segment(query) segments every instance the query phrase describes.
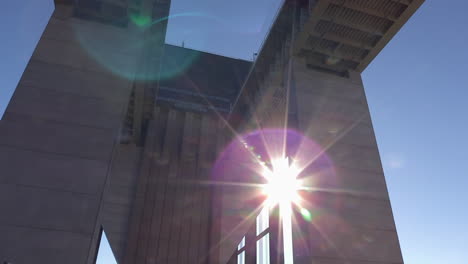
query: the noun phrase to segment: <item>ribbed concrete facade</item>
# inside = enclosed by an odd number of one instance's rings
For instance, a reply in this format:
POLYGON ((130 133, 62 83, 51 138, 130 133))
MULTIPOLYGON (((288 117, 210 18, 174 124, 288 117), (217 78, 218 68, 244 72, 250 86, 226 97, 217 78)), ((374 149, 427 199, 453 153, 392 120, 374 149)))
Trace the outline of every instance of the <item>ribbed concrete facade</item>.
POLYGON ((403 263, 395 225, 360 73, 423 1, 384 0, 381 5, 368 1, 285 1, 255 63, 251 63, 166 45, 164 41, 167 19, 163 19, 149 30, 139 30, 131 16, 136 12, 156 20, 167 17, 171 1, 142 1, 139 6, 133 3, 89 1, 57 1, 56 9, 24 73, 0 125, 0 233, 5 239, 0 240, 0 260, 15 263, 94 263, 102 229, 106 232, 118 263, 227 263, 232 257, 240 240, 248 231, 254 219, 241 223, 227 220, 238 204, 245 203, 245 192, 209 184, 214 163, 227 144, 239 134, 258 129, 275 127, 295 129, 321 145, 334 164, 335 185, 314 186, 323 189, 305 196, 306 200, 322 202, 310 206, 309 210, 323 212, 315 224, 302 222, 293 228, 306 241, 294 247, 307 248, 295 256, 295 263, 334 264, 342 263, 363 264, 403 263), (196 54, 192 67, 163 80, 160 73, 178 53, 182 58, 196 54), (141 46, 129 49, 127 44, 140 42, 141 46))

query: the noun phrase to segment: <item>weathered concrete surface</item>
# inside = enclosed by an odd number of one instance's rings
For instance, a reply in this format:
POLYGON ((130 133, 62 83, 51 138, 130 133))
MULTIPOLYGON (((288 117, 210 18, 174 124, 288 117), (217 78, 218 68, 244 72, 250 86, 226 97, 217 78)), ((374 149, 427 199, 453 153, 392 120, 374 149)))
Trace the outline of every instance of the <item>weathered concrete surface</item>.
MULTIPOLYGON (((14 263, 86 263, 88 256, 94 252, 90 242, 97 236, 96 223, 100 207, 112 152, 131 89, 131 81, 114 75, 96 61, 81 45, 75 34, 77 29, 92 30, 91 34, 104 37, 107 42, 117 42, 132 35, 125 29, 117 29, 98 23, 82 21, 72 17, 69 9, 60 6, 55 11, 26 69, 0 125, 0 166, 2 170, 0 177, 0 229, 0 261, 10 261, 14 263)), ((136 56, 115 50, 107 50, 116 60, 134 67, 136 56)))
POLYGON ((302 59, 296 57, 294 65, 294 78, 296 105, 298 129, 310 138, 320 144, 334 165, 334 172, 326 171, 319 177, 335 177, 333 183, 315 187, 324 189, 323 191, 312 193, 306 197, 313 203, 306 206, 312 212, 319 212, 317 217, 310 223, 305 222, 298 227, 305 235, 308 246, 307 257, 297 255, 298 260, 305 261, 305 259, 320 263, 403 263, 399 243, 379 154, 360 74, 351 72, 348 78, 315 71, 308 68, 302 59))

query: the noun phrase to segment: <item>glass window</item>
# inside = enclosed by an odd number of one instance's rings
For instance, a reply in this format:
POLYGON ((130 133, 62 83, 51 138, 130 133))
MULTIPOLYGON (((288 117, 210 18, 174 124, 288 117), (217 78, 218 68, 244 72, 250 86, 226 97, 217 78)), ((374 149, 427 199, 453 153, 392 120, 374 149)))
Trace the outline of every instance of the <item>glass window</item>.
POLYGON ((269 242, 269 234, 267 233, 257 241, 257 256, 256 263, 259 264, 269 264, 270 262, 270 254, 269 247, 270 249, 269 242))
POLYGON ((256 233, 257 237, 259 235, 269 227, 269 209, 266 207, 264 207, 256 219, 256 233))
POLYGON ((241 251, 245 246, 245 236, 244 236, 238 246, 238 250, 241 251))
POLYGON ((237 262, 239 264, 245 264, 245 236, 244 236, 238 246, 237 251, 238 249, 237 262))
MULTIPOLYGON (((255 230, 251 229, 249 231, 249 238, 251 235, 253 243, 255 241, 256 249, 256 264, 270 264, 270 241, 269 214, 269 209, 270 208, 266 207, 261 210, 260 214, 256 218, 256 223, 255 230)), ((246 237, 244 236, 238 245, 236 253, 237 255, 237 264, 245 264, 246 258, 246 248, 254 245, 250 245, 250 240, 247 241, 248 245, 246 245, 246 237)))
POLYGON ((256 248, 256 264, 270 264, 270 253, 269 246, 270 248, 269 242, 270 244, 269 237, 269 230, 267 230, 269 227, 269 207, 264 207, 256 219, 256 233, 257 237, 256 248))
POLYGON ((240 264, 245 264, 245 251, 242 251, 242 252, 238 254, 237 259, 237 263, 240 264))

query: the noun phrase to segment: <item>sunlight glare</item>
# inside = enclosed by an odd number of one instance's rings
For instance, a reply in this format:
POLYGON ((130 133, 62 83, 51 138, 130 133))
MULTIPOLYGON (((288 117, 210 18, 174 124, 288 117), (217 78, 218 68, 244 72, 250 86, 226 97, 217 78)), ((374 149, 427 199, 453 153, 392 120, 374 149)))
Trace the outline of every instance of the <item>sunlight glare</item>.
POLYGON ((289 158, 276 159, 272 161, 272 171, 266 168, 264 175, 269 182, 264 187, 264 192, 267 196, 266 206, 272 207, 277 204, 279 204, 283 229, 284 264, 293 264, 293 253, 292 230, 292 203, 298 204, 300 200, 298 192, 301 186, 301 182, 297 178, 299 171, 294 165, 289 163, 289 158))
POLYGON ((264 175, 268 182, 264 187, 263 191, 266 196, 267 194, 267 205, 272 206, 278 204, 283 205, 281 204, 299 203, 300 199, 297 191, 301 188, 301 182, 296 178, 299 173, 298 169, 293 165, 289 165, 289 158, 284 158, 273 160, 272 165, 272 171, 268 169, 265 169, 264 175))

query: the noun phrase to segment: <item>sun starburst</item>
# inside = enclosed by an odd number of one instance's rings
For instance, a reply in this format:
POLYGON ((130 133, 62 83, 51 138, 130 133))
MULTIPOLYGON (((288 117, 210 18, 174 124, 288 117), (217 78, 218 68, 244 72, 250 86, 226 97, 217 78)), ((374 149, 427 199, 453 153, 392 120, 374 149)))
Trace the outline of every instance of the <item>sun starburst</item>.
POLYGON ((300 201, 300 197, 298 191, 302 186, 301 180, 296 179, 300 171, 292 164, 290 164, 288 156, 281 158, 272 160, 272 169, 266 168, 264 169, 263 176, 267 179, 267 183, 263 186, 263 192, 267 197, 266 204, 271 207, 277 205, 289 204, 293 203, 298 204, 300 201))

